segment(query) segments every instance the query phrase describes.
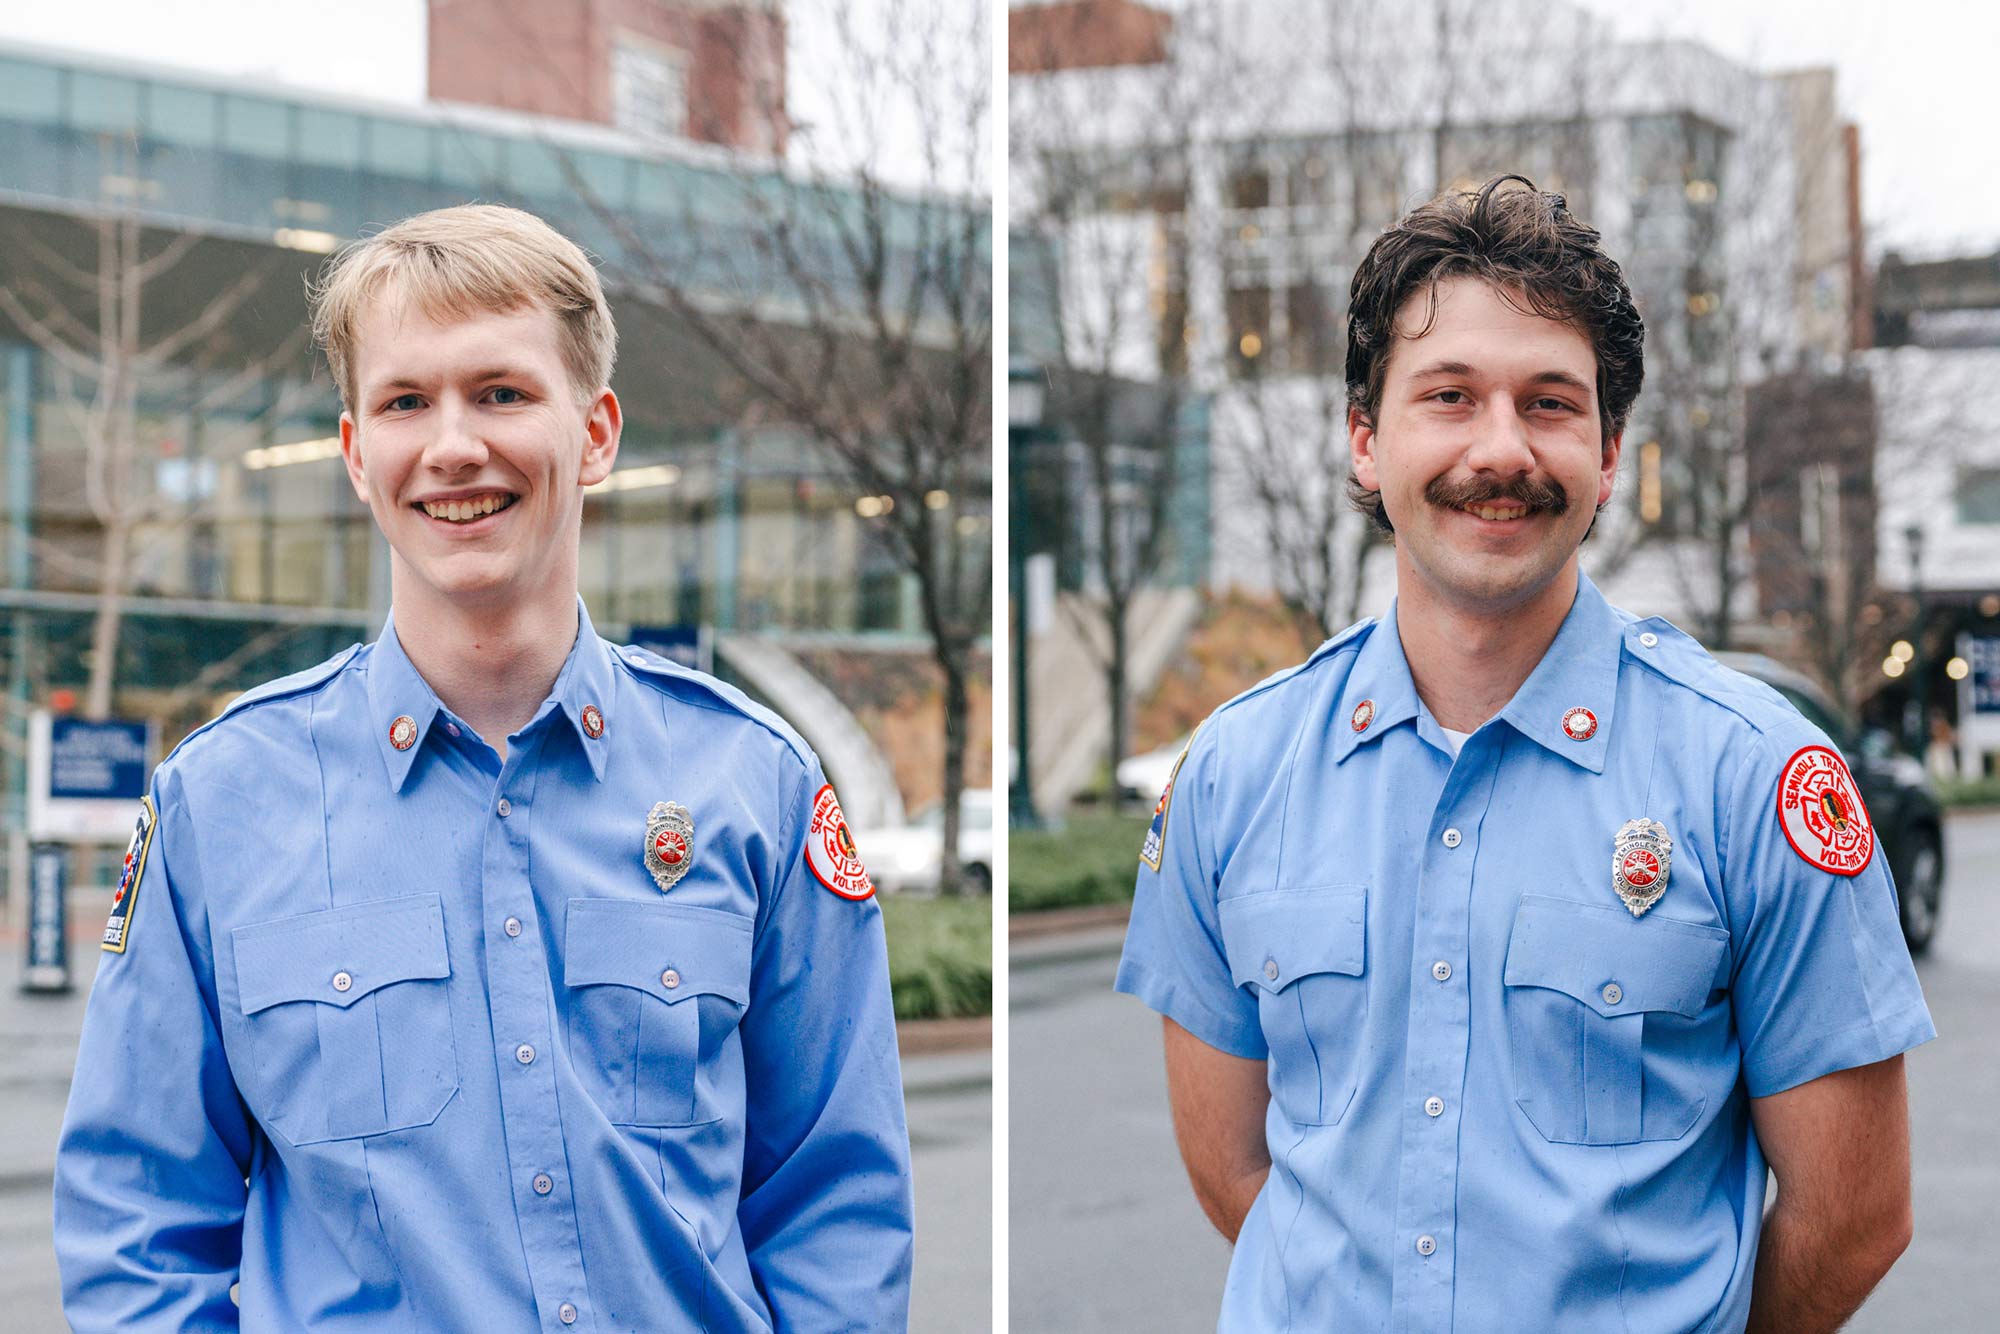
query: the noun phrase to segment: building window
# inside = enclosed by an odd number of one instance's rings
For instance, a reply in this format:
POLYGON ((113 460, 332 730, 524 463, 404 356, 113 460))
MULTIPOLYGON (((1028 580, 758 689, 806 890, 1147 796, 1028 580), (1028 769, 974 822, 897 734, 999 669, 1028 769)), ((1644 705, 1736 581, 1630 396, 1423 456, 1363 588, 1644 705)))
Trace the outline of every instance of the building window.
POLYGON ((684 57, 678 52, 621 35, 615 43, 612 63, 614 124, 619 128, 646 137, 679 137, 685 134, 688 109, 684 57))
POLYGON ((1970 525, 2000 525, 2000 468, 1970 468, 1960 472, 1956 494, 1958 523, 1970 525))

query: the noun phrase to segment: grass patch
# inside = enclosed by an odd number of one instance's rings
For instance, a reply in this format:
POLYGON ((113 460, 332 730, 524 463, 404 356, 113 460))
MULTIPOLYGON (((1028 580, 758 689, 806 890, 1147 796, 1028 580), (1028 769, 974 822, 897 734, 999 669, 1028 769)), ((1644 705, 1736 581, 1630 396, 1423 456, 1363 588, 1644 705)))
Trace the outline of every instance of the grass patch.
POLYGON ((1089 814, 1070 819, 1062 829, 1010 833, 1009 913, 1020 913, 1086 905, 1128 902, 1132 896, 1139 864, 1138 854, 1151 818, 1150 811, 1138 814, 1089 814))
POLYGON ((961 1018, 992 1014, 992 903, 989 896, 938 898, 878 895, 884 919, 896 1019, 961 1018))
POLYGON ((2000 777, 1987 777, 1973 780, 1940 780, 1935 783, 1937 795, 1944 806, 1971 806, 2000 804, 2000 777))

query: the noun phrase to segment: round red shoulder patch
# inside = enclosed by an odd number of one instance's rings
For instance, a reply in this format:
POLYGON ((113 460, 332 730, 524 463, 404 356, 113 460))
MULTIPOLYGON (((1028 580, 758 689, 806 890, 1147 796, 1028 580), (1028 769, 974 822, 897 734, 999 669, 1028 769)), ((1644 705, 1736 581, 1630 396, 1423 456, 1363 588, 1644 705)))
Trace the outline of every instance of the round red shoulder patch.
POLYGON ((1854 780, 1844 760, 1828 746, 1812 745, 1799 749, 1786 764, 1779 780, 1777 801, 1781 827, 1794 850, 1810 864, 1835 875, 1852 876, 1864 869, 1871 859, 1876 842, 1871 821, 1854 780))
POLYGON ((852 900, 865 900, 874 894, 875 890, 862 862, 831 784, 825 784, 817 791, 806 839, 806 857, 809 870, 829 890, 840 897, 852 900))

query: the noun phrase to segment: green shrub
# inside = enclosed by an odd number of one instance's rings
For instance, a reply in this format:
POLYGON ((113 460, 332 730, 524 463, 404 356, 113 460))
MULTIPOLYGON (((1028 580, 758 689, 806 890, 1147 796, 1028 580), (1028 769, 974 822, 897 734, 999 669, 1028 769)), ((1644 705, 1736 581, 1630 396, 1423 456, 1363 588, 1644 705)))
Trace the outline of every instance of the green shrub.
POLYGON ((2000 777, 1986 777, 1972 780, 1946 780, 1935 783, 1938 796, 1944 806, 1963 806, 2000 804, 2000 777))
POLYGON ((897 1019, 956 1018, 990 1015, 992 1007, 992 902, 990 896, 941 898, 880 895, 887 941, 894 1006, 897 1019))
POLYGON ((1070 820, 1062 829, 1018 832, 1010 835, 1009 912, 1020 913, 1093 904, 1120 903, 1130 901, 1139 864, 1138 854, 1151 818, 1149 812, 1141 814, 1086 814, 1070 820))

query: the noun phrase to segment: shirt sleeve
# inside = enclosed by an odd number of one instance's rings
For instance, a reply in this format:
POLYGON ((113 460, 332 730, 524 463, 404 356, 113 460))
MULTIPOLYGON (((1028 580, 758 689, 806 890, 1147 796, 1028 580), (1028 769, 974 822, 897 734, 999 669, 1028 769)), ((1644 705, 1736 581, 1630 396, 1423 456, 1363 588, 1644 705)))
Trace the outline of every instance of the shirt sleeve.
POLYGON ((1196 731, 1159 800, 1141 853, 1133 907, 1115 989, 1137 998, 1214 1048, 1249 1060, 1268 1057, 1256 999, 1234 984, 1224 949, 1217 906, 1219 870, 1214 857, 1218 720, 1211 719, 1196 731))
POLYGON ((908 1144, 882 915, 865 878, 824 883, 813 867, 826 867, 831 845, 822 843, 809 863, 815 804, 833 796, 816 761, 795 778, 770 874, 775 887, 761 913, 753 953, 750 1003, 741 1024, 747 1097, 743 1189, 738 1215, 752 1271, 778 1330, 886 1330, 906 1327, 912 1257, 912 1205, 908 1144))
POLYGON ((122 953, 104 949, 90 996, 70 1096, 58 1146, 54 1186, 54 1235, 66 1316, 78 1334, 130 1330, 235 1331, 240 1325, 229 1290, 237 1278, 253 1130, 231 1077, 220 1038, 205 933, 190 926, 200 915, 188 905, 195 863, 188 819, 174 782, 156 776, 149 799, 157 815, 149 846, 133 845, 137 871, 127 876, 122 953))
MULTIPOLYGON (((1806 749, 1825 751, 1842 776, 1848 772, 1823 735, 1802 723, 1747 746, 1722 813, 1725 840, 1723 871, 1734 945, 1732 989, 1746 1087, 1752 1097, 1768 1096, 1830 1073, 1887 1059, 1936 1036, 1899 924, 1895 892, 1879 830, 1871 830, 1872 852, 1853 874, 1835 873, 1807 855, 1838 866, 1842 856, 1823 854, 1796 809, 1812 795, 1794 800, 1789 823, 1800 831, 1790 838, 1782 780, 1806 749)), ((1858 789, 1835 789, 1836 804, 1850 791, 1858 803, 1858 789)))

